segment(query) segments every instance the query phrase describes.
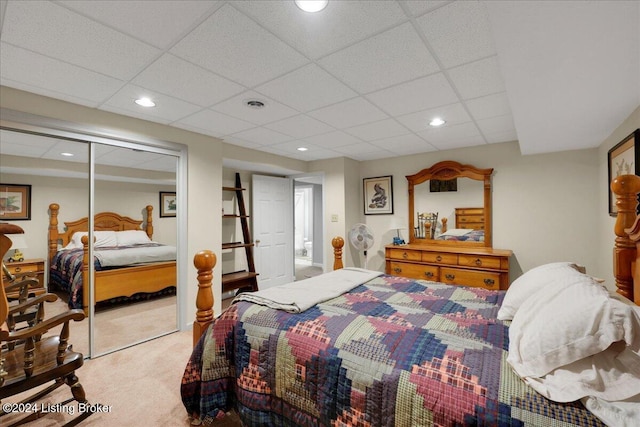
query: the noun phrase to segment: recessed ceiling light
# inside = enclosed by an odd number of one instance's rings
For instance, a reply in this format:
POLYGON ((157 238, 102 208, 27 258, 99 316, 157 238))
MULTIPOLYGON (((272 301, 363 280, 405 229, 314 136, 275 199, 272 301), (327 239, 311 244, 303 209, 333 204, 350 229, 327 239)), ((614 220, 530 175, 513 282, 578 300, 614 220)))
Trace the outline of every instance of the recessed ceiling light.
POLYGON ((313 13, 322 11, 328 4, 328 0, 295 0, 295 4, 303 11, 313 13))
POLYGON ((249 99, 251 100, 246 100, 245 103, 248 107, 252 108, 257 109, 263 108, 265 106, 265 102, 257 99, 249 99))
POLYGON ((142 98, 136 99, 135 102, 137 104, 144 107, 153 107, 156 105, 151 99, 144 97, 142 98))
POLYGON ((302 152, 307 151, 308 151, 308 148, 304 147, 298 147, 297 150, 302 152))
POLYGON ((438 117, 433 119, 429 122, 430 127, 431 126, 432 126, 436 127, 441 126, 446 123, 444 120, 438 117))
POLYGON ((67 152, 66 152, 59 153, 63 156, 68 157, 72 157, 75 155, 72 153, 67 152))

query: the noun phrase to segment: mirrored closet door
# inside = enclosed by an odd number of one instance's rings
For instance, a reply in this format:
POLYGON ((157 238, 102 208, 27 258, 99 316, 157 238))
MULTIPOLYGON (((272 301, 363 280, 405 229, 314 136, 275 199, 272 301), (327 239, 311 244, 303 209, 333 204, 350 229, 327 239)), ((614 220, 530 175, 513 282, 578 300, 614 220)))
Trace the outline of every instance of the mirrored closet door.
POLYGON ((178 330, 177 267, 179 241, 178 212, 178 181, 181 150, 24 125, 24 128, 3 126, 0 132, 0 183, 20 186, 29 190, 31 218, 15 223, 25 230, 26 247, 21 249, 25 255, 25 262, 41 261, 40 274, 44 281, 43 288, 58 294, 59 299, 51 310, 64 311, 67 307, 84 309, 87 319, 72 325, 72 344, 87 357, 95 357, 178 330), (97 262, 83 264, 81 260, 85 252, 97 262), (83 245, 82 234, 93 239, 94 245, 83 245))

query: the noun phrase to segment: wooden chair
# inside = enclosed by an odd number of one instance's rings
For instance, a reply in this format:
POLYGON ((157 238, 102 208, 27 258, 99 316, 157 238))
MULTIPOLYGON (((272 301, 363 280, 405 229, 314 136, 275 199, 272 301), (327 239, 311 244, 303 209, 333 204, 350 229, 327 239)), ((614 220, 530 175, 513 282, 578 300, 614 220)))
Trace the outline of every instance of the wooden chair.
MULTIPOLYGON (((33 297, 29 297, 9 307, 5 286, 0 275, 0 342, 1 346, 0 361, 0 401, 14 395, 38 388, 34 393, 13 405, 17 408, 25 408, 24 404, 32 404, 64 384, 69 386, 73 397, 60 404, 66 405, 75 400, 83 405, 84 409, 91 409, 86 400, 84 390, 74 372, 83 365, 83 354, 73 351, 68 342, 70 320, 81 321, 85 317, 82 310, 71 310, 49 318, 44 317, 44 303, 56 301, 57 295, 48 293, 33 297), (16 316, 35 310, 37 314, 34 321, 27 321, 27 325, 20 329, 15 327, 16 316), (50 329, 62 326, 59 335, 53 335, 50 329), (39 387, 47 385, 44 389, 39 387)), ((0 223, 0 258, 10 249, 11 243, 5 234, 21 233, 23 229, 12 224, 0 223)), ((44 412, 35 410, 29 412, 10 426, 16 426, 41 417, 44 412)), ((76 425, 91 414, 90 410, 81 411, 77 409, 78 415, 65 425, 69 426, 76 425)), ((7 416, 4 405, 0 411, 0 417, 7 416)), ((39 409, 37 405, 27 406, 33 409, 39 409)))

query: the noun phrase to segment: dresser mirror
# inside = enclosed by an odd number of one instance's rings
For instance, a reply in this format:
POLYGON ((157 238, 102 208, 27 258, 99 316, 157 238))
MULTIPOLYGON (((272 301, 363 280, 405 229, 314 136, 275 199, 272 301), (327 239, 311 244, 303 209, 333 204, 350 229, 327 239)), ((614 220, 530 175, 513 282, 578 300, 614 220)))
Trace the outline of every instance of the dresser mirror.
POLYGON ((494 169, 479 169, 470 165, 464 165, 454 161, 442 161, 413 175, 407 176, 409 197, 409 244, 431 244, 447 246, 492 247, 491 200, 491 176, 494 169))

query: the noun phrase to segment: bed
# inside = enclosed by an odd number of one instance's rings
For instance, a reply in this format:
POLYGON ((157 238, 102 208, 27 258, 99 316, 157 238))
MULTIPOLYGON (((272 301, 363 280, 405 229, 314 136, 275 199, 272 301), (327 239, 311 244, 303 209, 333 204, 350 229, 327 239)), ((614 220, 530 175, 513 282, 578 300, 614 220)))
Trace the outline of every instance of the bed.
POLYGON ((216 320, 212 316, 211 273, 216 261, 214 253, 205 250, 194 257, 199 281, 193 351, 182 378, 181 394, 188 415, 208 425, 222 424, 238 415, 244 425, 428 426, 433 425, 592 426, 632 426, 640 415, 640 282, 640 272, 634 269, 640 262, 640 220, 635 217, 635 196, 640 190, 640 177, 623 175, 611 185, 618 196, 614 272, 618 294, 612 294, 574 262, 556 262, 533 268, 514 281, 506 292, 402 278, 364 270, 341 268, 341 238, 334 239, 336 254, 335 271, 300 282, 240 296, 216 320), (331 291, 317 304, 313 293, 320 287, 331 291), (360 281, 350 277, 371 274, 360 281))
MULTIPOLYGON (((116 300, 134 299, 153 294, 174 292, 176 285, 176 250, 174 246, 160 244, 152 241, 153 231, 152 206, 145 206, 145 218, 137 220, 111 212, 98 213, 94 217, 94 260, 95 270, 94 303, 116 300)), ((64 223, 64 231, 58 230, 58 218, 60 207, 56 202, 49 206, 48 252, 49 268, 49 287, 54 290, 62 290, 69 294, 69 308, 82 308, 88 314, 89 296, 83 285, 89 281, 89 248, 87 240, 88 217, 64 223)))

